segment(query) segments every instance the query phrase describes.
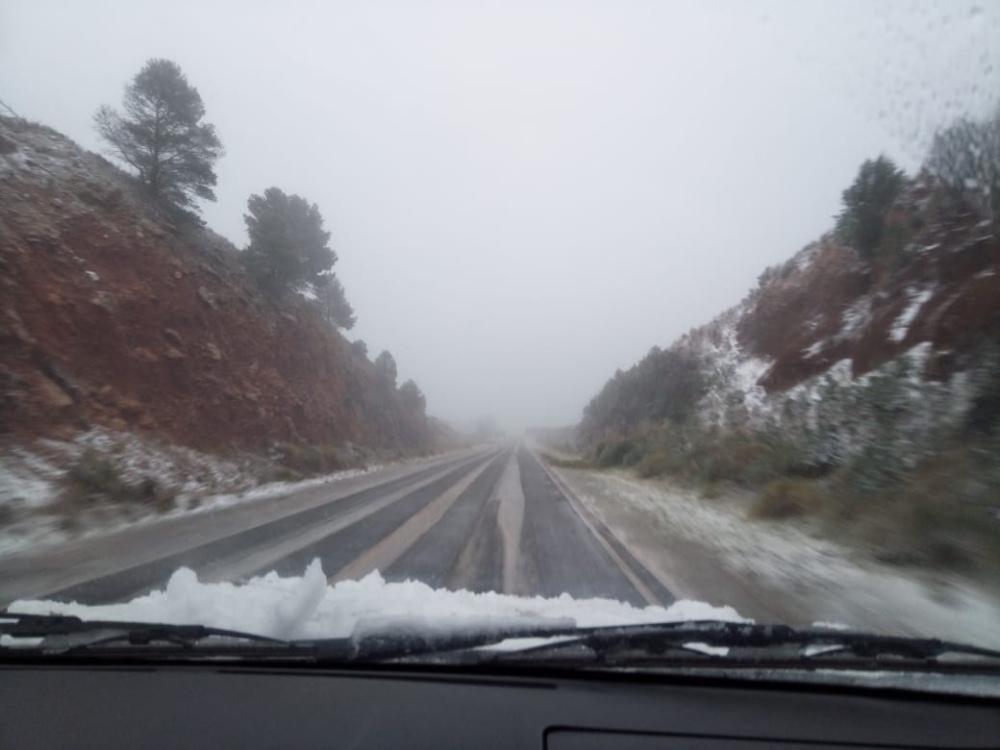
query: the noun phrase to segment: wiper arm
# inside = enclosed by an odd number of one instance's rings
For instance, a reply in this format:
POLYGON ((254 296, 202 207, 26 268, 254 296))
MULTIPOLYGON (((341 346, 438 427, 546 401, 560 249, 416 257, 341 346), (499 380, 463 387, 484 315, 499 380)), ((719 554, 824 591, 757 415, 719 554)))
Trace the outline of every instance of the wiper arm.
POLYGON ((190 649, 209 639, 219 639, 229 645, 250 644, 289 645, 284 641, 254 634, 199 625, 156 624, 135 622, 85 620, 69 615, 43 615, 12 613, 4 611, 0 613, 0 636, 8 636, 8 645, 0 647, 4 651, 23 650, 26 646, 47 654, 64 653, 96 646, 116 645, 140 646, 165 645, 190 649), (18 644, 18 639, 26 639, 26 644, 18 644), (40 643, 30 643, 40 638, 40 643))
MULTIPOLYGON (((131 656, 175 657, 179 655, 212 656, 218 654, 307 659, 322 664, 355 662, 367 663, 474 648, 500 642, 510 638, 544 635, 554 632, 550 626, 506 626, 468 631, 414 631, 398 628, 370 631, 355 637, 285 641, 254 634, 200 625, 179 625, 116 621, 83 620, 76 616, 21 614, 2 611, 0 615, 0 636, 6 636, 6 645, 0 643, 0 654, 17 654, 131 656)), ((568 621, 558 621, 558 631, 566 630, 568 621)))
POLYGON ((683 664, 718 667, 772 667, 776 665, 850 667, 874 663, 886 667, 955 665, 952 661, 939 662, 939 657, 951 655, 990 662, 989 668, 1000 671, 1000 651, 935 639, 920 639, 824 629, 798 629, 787 626, 715 621, 692 621, 578 628, 567 622, 510 624, 469 630, 374 629, 346 638, 284 641, 259 635, 199 625, 179 625, 110 621, 85 621, 75 616, 23 614, 0 612, 0 636, 6 637, 0 653, 32 653, 50 655, 136 655, 160 657, 229 655, 251 658, 305 659, 316 664, 370 663, 402 661, 457 663, 480 665, 658 666, 683 664), (543 644, 506 650, 488 648, 512 639, 546 639, 543 644))

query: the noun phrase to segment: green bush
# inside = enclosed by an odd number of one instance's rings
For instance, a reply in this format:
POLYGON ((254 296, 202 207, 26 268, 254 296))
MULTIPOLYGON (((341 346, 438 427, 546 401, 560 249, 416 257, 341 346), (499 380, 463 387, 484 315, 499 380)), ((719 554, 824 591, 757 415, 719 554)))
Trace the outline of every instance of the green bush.
POLYGON ((679 453, 660 449, 646 454, 635 466, 636 473, 643 478, 648 478, 677 473, 680 468, 679 453))
POLYGON ((682 480, 703 483, 724 482, 752 488, 801 469, 803 456, 797 446, 774 431, 705 431, 692 425, 651 428, 627 438, 600 443, 594 454, 596 463, 601 466, 632 466, 639 476, 645 478, 669 475, 682 480))
POLYGON ((173 507, 176 493, 172 488, 163 486, 154 477, 146 476, 136 482, 126 482, 117 468, 111 461, 89 450, 67 471, 63 496, 69 507, 70 512, 77 509, 80 504, 91 505, 103 502, 128 506, 143 504, 164 512, 173 507))
POLYGON ((561 468, 576 469, 587 469, 594 468, 593 464, 585 459, 579 458, 564 458, 556 456, 548 452, 543 451, 541 455, 544 460, 551 465, 561 468))
POLYGON ((598 447, 595 458, 598 465, 605 468, 626 465, 625 461, 627 457, 633 455, 637 448, 636 443, 631 439, 626 438, 601 443, 598 447))
POLYGON ((281 481, 291 481, 306 476, 324 474, 345 468, 345 462, 340 449, 330 446, 318 446, 294 443, 281 443, 276 447, 275 456, 282 469, 274 474, 282 477, 281 481))
POLYGON ((109 461, 92 452, 87 452, 67 471, 67 480, 85 497, 113 496, 119 494, 124 490, 125 485, 116 467, 109 461))
POLYGON ((786 475, 801 459, 795 446, 775 433, 764 431, 741 431, 705 435, 691 445, 687 471, 691 478, 703 482, 729 481, 745 487, 752 488, 786 475))

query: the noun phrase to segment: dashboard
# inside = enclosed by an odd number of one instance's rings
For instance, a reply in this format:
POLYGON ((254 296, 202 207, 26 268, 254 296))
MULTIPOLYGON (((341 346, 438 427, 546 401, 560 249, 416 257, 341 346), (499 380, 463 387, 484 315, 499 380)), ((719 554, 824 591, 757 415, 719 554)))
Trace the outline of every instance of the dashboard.
POLYGON ((546 748, 550 750, 584 750, 678 748, 693 750, 754 750, 765 747, 798 748, 983 748, 1000 746, 1000 704, 996 700, 942 697, 913 693, 726 681, 569 674, 485 674, 433 669, 305 669, 219 665, 64 665, 4 664, 0 670, 0 747, 7 748, 398 748, 546 748))

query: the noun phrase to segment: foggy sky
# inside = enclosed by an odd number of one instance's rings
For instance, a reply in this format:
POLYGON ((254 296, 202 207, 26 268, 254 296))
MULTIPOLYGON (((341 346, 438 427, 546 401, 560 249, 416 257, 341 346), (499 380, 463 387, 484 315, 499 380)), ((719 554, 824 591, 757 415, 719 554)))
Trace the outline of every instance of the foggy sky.
POLYGON ((430 413, 456 421, 490 414, 508 428, 577 422, 584 404, 613 373, 740 301, 766 265, 782 261, 830 228, 841 195, 863 160, 886 152, 910 171, 918 166, 932 131, 958 113, 980 114, 1000 96, 1000 4, 967 2, 597 2, 210 2, 58 2, 7 0, 0 6, 0 98, 25 117, 47 123, 93 151, 102 149, 91 122, 99 104, 120 105, 123 86, 150 57, 175 60, 199 91, 228 153, 218 164, 218 202, 203 205, 208 224, 242 248, 246 198, 273 185, 319 204, 339 259, 336 269, 359 319, 349 337, 365 339, 372 356, 386 348, 426 393, 430 413))

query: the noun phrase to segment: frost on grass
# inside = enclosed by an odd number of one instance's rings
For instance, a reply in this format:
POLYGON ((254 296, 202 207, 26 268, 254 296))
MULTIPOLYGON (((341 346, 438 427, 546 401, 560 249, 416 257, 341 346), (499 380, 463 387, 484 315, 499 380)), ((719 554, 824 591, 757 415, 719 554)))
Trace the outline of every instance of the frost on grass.
POLYGON ((130 526, 166 518, 213 511, 237 504, 262 500, 334 481, 339 481, 371 471, 378 467, 341 471, 298 482, 260 482, 267 478, 267 463, 256 456, 241 455, 225 458, 129 435, 96 428, 70 441, 41 440, 29 447, 16 448, 0 455, 0 555, 78 537, 111 533, 130 526), (123 490, 126 497, 112 498, 92 487, 77 486, 81 476, 85 484, 101 482, 123 490), (135 488, 147 488, 146 496, 135 488))
POLYGON ((328 585, 319 561, 315 559, 301 577, 282 578, 273 572, 240 584, 199 582, 194 572, 183 567, 173 574, 164 590, 156 591, 126 603, 95 606, 39 600, 20 600, 11 604, 8 611, 19 613, 75 615, 83 619, 207 625, 285 639, 362 636, 375 632, 396 631, 410 635, 457 628, 470 632, 493 630, 501 626, 575 625, 580 627, 709 619, 748 622, 730 607, 717 607, 698 601, 678 601, 666 608, 655 606, 637 608, 623 602, 606 599, 575 599, 566 594, 553 598, 524 598, 500 594, 436 589, 417 581, 387 583, 377 571, 359 580, 328 585))
POLYGON ((711 363, 710 381, 712 385, 700 403, 697 412, 701 420, 708 426, 722 426, 746 419, 758 419, 768 411, 766 391, 757 383, 771 365, 770 361, 749 355, 739 344, 736 325, 745 313, 745 301, 723 314, 714 325, 718 328, 710 335, 701 336, 694 340, 682 340, 682 344, 694 349, 699 358, 711 363))
POLYGON ((822 374, 806 380, 771 399, 776 425, 803 450, 807 460, 842 464, 877 446, 911 465, 933 450, 936 437, 944 427, 957 424, 968 410, 972 393, 968 385, 968 373, 958 373, 946 382, 928 380, 922 375, 933 348, 930 342, 922 342, 862 376, 853 378, 853 362, 849 359, 840 360, 822 374))

